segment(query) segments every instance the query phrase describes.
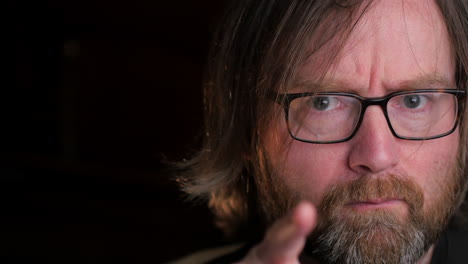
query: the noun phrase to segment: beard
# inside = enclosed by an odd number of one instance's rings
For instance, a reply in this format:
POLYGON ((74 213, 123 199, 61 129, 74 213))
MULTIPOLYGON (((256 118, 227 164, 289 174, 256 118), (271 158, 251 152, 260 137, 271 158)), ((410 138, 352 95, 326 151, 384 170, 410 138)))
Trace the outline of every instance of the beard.
POLYGON ((307 247, 310 254, 323 261, 333 263, 416 263, 436 240, 446 217, 441 215, 442 211, 436 210, 430 214, 423 213, 424 195, 421 189, 410 181, 397 178, 393 174, 383 178, 371 179, 367 177, 363 177, 349 184, 337 185, 328 192, 319 208, 320 213, 324 219, 317 228, 316 232, 309 240, 311 244, 307 247), (392 199, 396 197, 402 200, 407 208, 407 214, 399 215, 392 209, 377 209, 360 212, 346 205, 355 201, 367 201, 379 199, 392 199), (438 213, 437 217, 434 213, 438 213))
MULTIPOLYGON (((323 263, 384 263, 388 264, 407 263, 416 263, 437 240, 440 233, 446 226, 455 209, 455 200, 459 192, 457 175, 454 171, 445 175, 440 175, 438 198, 433 197, 433 203, 424 207, 424 194, 421 188, 408 179, 390 175, 372 178, 364 176, 352 182, 335 185, 327 191, 321 203, 318 207, 319 223, 315 231, 309 237, 303 253, 316 259, 323 263), (405 213, 398 212, 392 208, 383 208, 361 211, 355 210, 350 204, 361 201, 369 201, 379 199, 396 199, 402 201, 406 208, 405 213)), ((260 204, 267 223, 271 223, 288 212, 301 200, 307 200, 307 196, 291 190, 286 185, 279 177, 261 180, 256 183, 262 185, 259 189, 260 204)))

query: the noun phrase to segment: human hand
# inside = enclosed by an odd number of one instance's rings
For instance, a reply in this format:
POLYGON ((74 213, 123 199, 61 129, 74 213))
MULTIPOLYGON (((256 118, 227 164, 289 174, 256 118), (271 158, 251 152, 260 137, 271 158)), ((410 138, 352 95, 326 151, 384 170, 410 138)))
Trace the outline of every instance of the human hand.
POLYGON ((315 207, 310 202, 300 202, 291 213, 278 220, 270 227, 261 243, 252 248, 244 259, 237 264, 299 264, 299 256, 305 244, 308 233, 309 234, 313 231, 317 223, 317 215, 315 207))

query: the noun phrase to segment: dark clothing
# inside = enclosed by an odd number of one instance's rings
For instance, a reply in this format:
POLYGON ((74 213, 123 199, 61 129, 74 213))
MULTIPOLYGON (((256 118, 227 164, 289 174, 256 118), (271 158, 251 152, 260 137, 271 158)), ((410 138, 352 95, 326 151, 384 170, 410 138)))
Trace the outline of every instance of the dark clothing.
POLYGON ((442 233, 434 252, 431 264, 468 264, 468 230, 456 229, 449 229, 442 233))
MULTIPOLYGON (((468 230, 454 229, 448 229, 442 233, 435 249, 431 262, 431 264, 468 264, 468 230)), ((217 258, 213 260, 208 262, 207 264, 229 264, 240 261, 248 252, 252 246, 252 244, 243 247, 238 250, 234 252, 217 258)))

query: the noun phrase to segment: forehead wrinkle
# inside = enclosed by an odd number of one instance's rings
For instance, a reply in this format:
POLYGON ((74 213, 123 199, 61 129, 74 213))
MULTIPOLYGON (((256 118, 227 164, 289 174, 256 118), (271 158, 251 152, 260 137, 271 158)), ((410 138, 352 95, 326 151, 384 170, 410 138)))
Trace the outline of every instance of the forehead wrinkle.
POLYGON ((322 53, 313 54, 303 66, 300 72, 303 79, 315 79, 311 81, 297 80, 290 88, 296 92, 326 92, 330 91, 341 92, 351 92, 365 96, 373 95, 378 96, 400 90, 456 88, 454 69, 455 69, 455 58, 440 11, 428 1, 422 3, 422 10, 416 9, 421 4, 418 0, 410 3, 399 1, 385 1, 378 2, 387 4, 370 10, 360 21, 347 40, 341 51, 328 68, 323 69, 323 74, 320 70, 322 56, 326 56, 327 47, 322 47, 322 53), (404 48, 398 45, 382 50, 377 49, 372 52, 372 56, 381 56, 380 61, 373 61, 373 58, 364 51, 390 44, 384 41, 376 42, 378 37, 387 40, 381 36, 386 36, 390 34, 405 40, 404 48), (382 13, 391 12, 402 19, 395 21, 386 20, 382 13), (416 30, 423 31, 428 34, 413 36, 409 33, 416 30), (404 22, 415 22, 407 24, 400 21, 404 18, 409 20, 404 22), (393 52, 393 56, 389 56, 385 51, 393 52), (393 5, 398 8, 387 8, 388 5, 393 5), (423 21, 421 25, 412 20, 423 21), (403 58, 403 63, 399 62, 398 58, 403 58), (448 47, 443 46, 448 40, 448 47), (413 57, 411 61, 408 57, 413 57))

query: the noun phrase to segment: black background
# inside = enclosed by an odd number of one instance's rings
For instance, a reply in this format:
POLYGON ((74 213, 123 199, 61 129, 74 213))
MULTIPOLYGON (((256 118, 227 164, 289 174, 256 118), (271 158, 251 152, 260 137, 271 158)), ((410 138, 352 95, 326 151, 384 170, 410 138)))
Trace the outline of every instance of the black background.
POLYGON ((63 263, 102 263, 101 258, 131 263, 161 263, 202 248, 214 246, 222 242, 220 232, 213 228, 211 215, 203 205, 194 205, 184 202, 176 184, 170 180, 163 160, 178 161, 187 157, 199 147, 202 123, 202 77, 212 32, 226 1, 176 1, 136 0, 130 1, 90 0, 74 1, 14 1, 3 39, 7 44, 6 57, 14 56, 6 74, 1 99, 1 172, 0 180, 1 254, 13 256, 45 256, 48 261, 57 260, 63 263), (5 84, 13 78, 13 86, 5 84), (14 32, 11 36, 7 33, 12 27, 14 32))

